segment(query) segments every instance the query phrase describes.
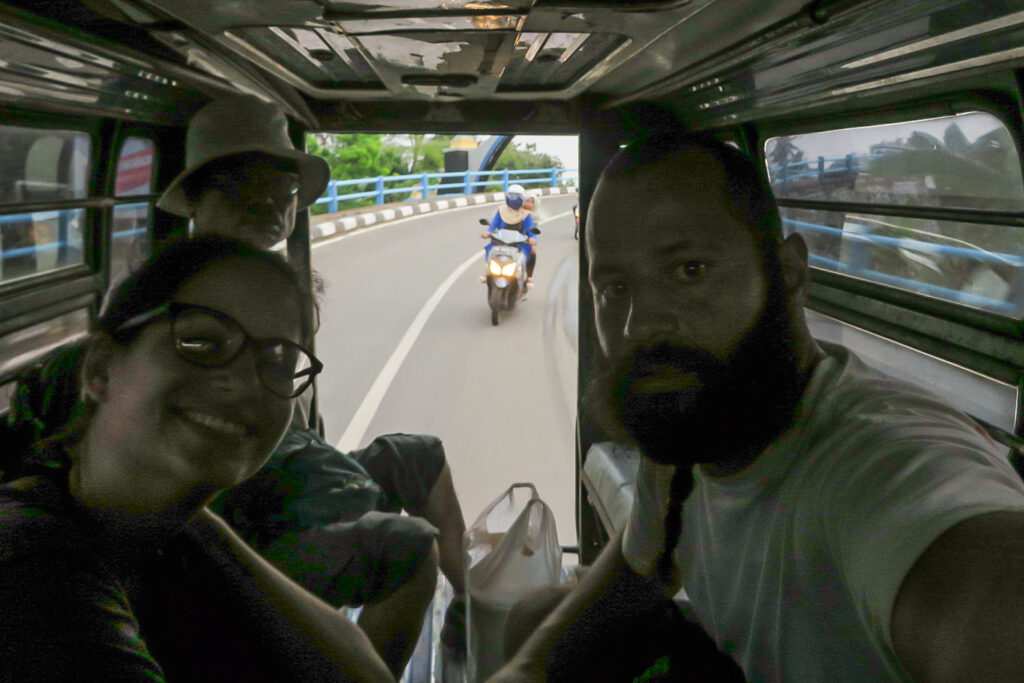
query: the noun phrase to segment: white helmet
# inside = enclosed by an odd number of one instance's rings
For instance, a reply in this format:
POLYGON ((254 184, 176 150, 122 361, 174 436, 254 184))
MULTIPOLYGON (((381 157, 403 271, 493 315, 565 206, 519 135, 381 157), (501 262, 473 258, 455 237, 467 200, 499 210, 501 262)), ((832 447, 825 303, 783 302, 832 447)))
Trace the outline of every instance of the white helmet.
POLYGON ((514 184, 509 186, 509 187, 505 194, 505 201, 508 206, 513 209, 517 209, 521 208, 525 200, 525 190, 520 184, 514 184))

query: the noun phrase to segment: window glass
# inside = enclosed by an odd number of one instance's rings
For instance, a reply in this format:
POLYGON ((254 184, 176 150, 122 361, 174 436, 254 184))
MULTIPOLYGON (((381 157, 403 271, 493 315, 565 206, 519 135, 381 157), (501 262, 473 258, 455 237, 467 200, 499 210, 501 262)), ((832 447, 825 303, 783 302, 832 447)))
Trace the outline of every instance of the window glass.
POLYGON ((857 353, 869 364, 887 375, 920 385, 943 397, 968 414, 985 421, 1008 432, 1013 432, 1016 426, 1018 395, 1018 388, 968 370, 893 341, 808 309, 804 312, 813 336, 817 339, 844 345, 857 353))
MULTIPOLYGON (((113 212, 113 227, 111 235, 110 257, 111 283, 118 283, 138 264, 148 256, 150 251, 150 228, 153 208, 151 203, 141 202, 115 206, 113 212)), ((115 194, 118 198, 152 194, 155 148, 152 140, 139 137, 129 137, 123 143, 119 154, 115 180, 115 194)))
POLYGON ((152 184, 154 153, 154 144, 150 139, 135 137, 129 137, 123 143, 120 152, 116 169, 115 186, 115 195, 119 197, 147 194, 152 193, 152 184))
POLYGON ((5 377, 25 367, 35 359, 62 344, 87 334, 89 325, 88 309, 79 309, 53 318, 46 321, 0 337, 0 377, 5 377))
POLYGON ((0 384, 0 414, 5 413, 9 408, 11 399, 15 386, 14 382, 7 382, 9 383, 0 384))
POLYGON ((940 118, 771 138, 765 142, 765 152, 771 184, 777 198, 1010 211, 1024 210, 1024 189, 1020 161, 1012 135, 999 119, 987 113, 972 112, 940 118))
POLYGON ((1011 226, 920 219, 838 211, 823 211, 783 207, 780 211, 787 234, 794 231, 801 233, 808 243, 812 266, 869 280, 980 309, 1013 317, 1024 316, 1024 230, 1011 226))
POLYGON ((10 126, 0 126, 0 204, 74 199, 86 197, 89 173, 90 139, 87 134, 73 131, 61 131, 10 126))
POLYGON ((110 267, 112 284, 120 281, 149 255, 150 249, 149 225, 152 212, 152 205, 148 203, 134 203, 114 207, 110 267))
POLYGON ((66 209, 62 210, 0 215, 0 281, 6 282, 36 274, 83 263, 84 259, 83 240, 83 231, 85 223, 85 209, 66 209))

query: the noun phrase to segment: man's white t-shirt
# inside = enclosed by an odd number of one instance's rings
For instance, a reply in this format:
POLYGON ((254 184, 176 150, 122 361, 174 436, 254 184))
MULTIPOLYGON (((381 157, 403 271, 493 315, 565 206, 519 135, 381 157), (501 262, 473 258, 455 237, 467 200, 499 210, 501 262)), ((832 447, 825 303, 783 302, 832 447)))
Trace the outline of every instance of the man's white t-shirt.
MULTIPOLYGON (((683 507, 682 534, 673 559, 698 618, 722 650, 733 656, 751 681, 865 681, 910 680, 893 652, 889 621, 898 589, 912 565, 933 540, 960 521, 991 511, 1024 510, 1024 486, 996 444, 969 419, 922 389, 879 374, 842 346, 822 344, 828 355, 815 370, 797 409, 795 424, 742 472, 713 479, 694 467, 695 488, 683 507)), ((634 504, 623 542, 623 553, 634 570, 650 576, 663 546, 664 520, 672 468, 641 459, 634 504)), ((750 404, 736 410, 756 410, 756 397, 749 397, 750 404)))

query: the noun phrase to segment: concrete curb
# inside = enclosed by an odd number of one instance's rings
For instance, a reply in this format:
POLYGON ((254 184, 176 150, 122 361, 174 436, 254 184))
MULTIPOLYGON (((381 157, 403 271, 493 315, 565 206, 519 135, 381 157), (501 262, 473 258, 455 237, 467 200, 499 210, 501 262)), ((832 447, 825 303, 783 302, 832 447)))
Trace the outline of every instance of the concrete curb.
MULTIPOLYGON (((411 201, 381 209, 368 208, 367 212, 334 218, 328 218, 310 226, 310 240, 315 241, 346 233, 363 228, 399 219, 427 213, 504 201, 504 192, 467 195, 452 195, 441 198, 436 197, 423 201, 411 201)), ((536 188, 541 196, 573 193, 571 188, 555 187, 536 188)))

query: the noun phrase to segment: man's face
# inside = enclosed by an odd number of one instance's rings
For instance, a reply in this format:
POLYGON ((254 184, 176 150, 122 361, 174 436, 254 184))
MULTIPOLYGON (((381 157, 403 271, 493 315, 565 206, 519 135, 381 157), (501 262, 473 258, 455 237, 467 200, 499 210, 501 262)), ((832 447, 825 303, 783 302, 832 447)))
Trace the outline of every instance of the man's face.
POLYGON ((257 248, 268 249, 289 236, 294 228, 300 179, 296 173, 282 170, 270 159, 248 159, 242 157, 238 164, 224 163, 204 178, 199 199, 195 204, 194 217, 197 234, 217 234, 242 240, 257 248))
POLYGON ((777 261, 771 259, 768 270, 753 232, 727 202, 724 173, 716 160, 702 153, 691 152, 683 158, 661 161, 600 182, 591 205, 588 231, 589 277, 593 293, 599 341, 607 363, 593 390, 613 421, 654 460, 671 464, 713 462, 731 457, 736 449, 764 439, 775 420, 761 421, 777 412, 764 405, 792 407, 792 384, 797 378, 785 291, 777 261))

